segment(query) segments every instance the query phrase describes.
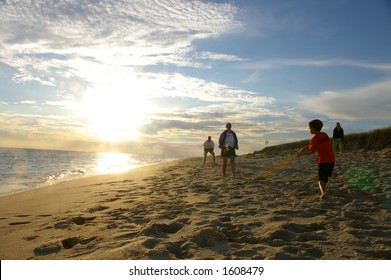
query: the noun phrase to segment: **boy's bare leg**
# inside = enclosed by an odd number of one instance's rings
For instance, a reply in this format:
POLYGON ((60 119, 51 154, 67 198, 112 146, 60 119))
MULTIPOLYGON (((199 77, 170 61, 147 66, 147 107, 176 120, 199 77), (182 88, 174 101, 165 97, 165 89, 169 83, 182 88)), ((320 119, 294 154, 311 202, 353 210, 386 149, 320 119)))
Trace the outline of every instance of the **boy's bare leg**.
POLYGON ((326 194, 326 187, 327 183, 323 181, 318 181, 318 183, 320 190, 321 194, 320 198, 322 199, 325 198, 326 194))
POLYGON ((223 162, 222 171, 224 178, 226 174, 227 161, 227 157, 223 157, 223 162))
POLYGON ((232 171, 233 177, 235 177, 236 170, 235 169, 235 157, 231 157, 230 160, 231 167, 232 171))

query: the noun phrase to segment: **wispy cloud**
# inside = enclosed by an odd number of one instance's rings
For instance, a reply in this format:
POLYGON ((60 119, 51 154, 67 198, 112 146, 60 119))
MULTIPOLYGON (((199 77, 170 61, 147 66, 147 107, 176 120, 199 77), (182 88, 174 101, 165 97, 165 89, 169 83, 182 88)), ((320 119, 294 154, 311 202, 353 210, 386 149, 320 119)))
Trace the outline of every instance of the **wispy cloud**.
POLYGON ((255 92, 232 87, 218 83, 198 78, 189 77, 179 73, 162 73, 158 74, 152 73, 148 73, 148 76, 144 76, 140 82, 147 88, 146 93, 151 97, 159 97, 174 96, 182 98, 197 98, 203 101, 225 103, 250 103, 259 106, 265 105, 271 103, 275 99, 268 97, 257 96, 255 92))
POLYGON ((252 73, 241 82, 244 83, 256 83, 261 81, 262 79, 261 71, 259 71, 257 70, 252 73))
POLYGON ((202 52, 199 56, 199 58, 204 59, 216 60, 221 61, 245 61, 248 59, 241 58, 234 55, 223 54, 208 52, 202 52))
POLYGON ((306 97, 299 102, 303 109, 327 116, 331 118, 348 120, 352 121, 363 120, 374 120, 378 119, 383 120, 391 118, 391 97, 390 93, 391 85, 391 80, 384 81, 368 85, 360 88, 335 92, 322 92, 319 96, 313 97, 306 97))
POLYGON ((24 126, 24 133, 27 134, 55 133, 62 134, 63 131, 68 133, 73 132, 78 129, 82 129, 83 125, 79 120, 70 116, 46 115, 29 114, 13 113, 0 113, 1 121, 0 121, 3 131, 7 131, 10 133, 21 133, 20 128, 24 126))
POLYGON ((300 59, 293 59, 278 58, 274 59, 270 59, 255 61, 248 61, 240 63, 238 67, 246 69, 255 70, 270 69, 292 67, 320 67, 343 66, 349 66, 369 69, 382 71, 387 72, 391 72, 391 63, 377 63, 361 61, 350 60, 342 59, 310 59, 306 58, 300 59))
MULTIPOLYGON (((237 10, 233 5, 177 0, 157 1, 152 5, 145 1, 100 1, 92 4, 78 1, 55 2, 46 0, 32 2, 22 1, 4 1, 1 6, 0 30, 2 49, 2 61, 18 70, 14 77, 15 81, 37 81, 43 84, 54 85, 59 76, 64 77, 75 76, 85 78, 83 74, 89 69, 113 69, 160 64, 171 64, 179 66, 196 66, 200 64, 187 55, 193 51, 192 44, 193 40, 213 37, 242 28, 241 24, 233 18, 237 10)), ((210 58, 226 60, 234 58, 226 55, 213 54, 210 58)))
POLYGON ((35 100, 24 100, 19 103, 23 104, 34 105, 38 102, 35 100))

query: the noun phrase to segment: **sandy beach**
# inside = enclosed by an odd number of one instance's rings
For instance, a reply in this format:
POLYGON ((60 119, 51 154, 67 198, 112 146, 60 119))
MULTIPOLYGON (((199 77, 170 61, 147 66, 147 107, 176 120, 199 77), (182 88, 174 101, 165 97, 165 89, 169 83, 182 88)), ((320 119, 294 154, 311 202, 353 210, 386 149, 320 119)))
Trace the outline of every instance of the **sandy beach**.
POLYGON ((328 260, 357 259, 391 259, 391 159, 389 150, 375 152, 361 152, 338 154, 334 175, 329 182, 327 199, 320 201, 317 183, 317 168, 313 156, 297 158, 280 156, 264 157, 253 155, 242 155, 237 158, 237 175, 234 179, 228 171, 226 177, 221 177, 221 162, 213 168, 210 156, 204 168, 202 158, 191 158, 142 167, 125 173, 99 176, 81 179, 13 195, 0 197, 0 256, 1 260, 14 259, 155 259, 282 259, 324 259, 328 260))

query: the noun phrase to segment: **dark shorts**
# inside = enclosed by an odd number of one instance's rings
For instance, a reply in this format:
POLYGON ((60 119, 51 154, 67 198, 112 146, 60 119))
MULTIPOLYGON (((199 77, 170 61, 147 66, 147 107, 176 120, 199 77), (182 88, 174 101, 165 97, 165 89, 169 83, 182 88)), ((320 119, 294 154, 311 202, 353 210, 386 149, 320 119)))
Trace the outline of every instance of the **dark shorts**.
POLYGON ((221 157, 230 157, 228 158, 234 157, 236 156, 235 149, 236 148, 230 147, 222 149, 221 150, 221 157))
POLYGON ((212 155, 214 155, 214 149, 213 148, 209 149, 205 149, 204 147, 204 155, 207 155, 209 153, 212 155))
POLYGON ((319 181, 323 181, 327 183, 328 182, 328 178, 332 176, 332 174, 334 167, 335 164, 333 163, 319 163, 318 166, 318 173, 319 181))

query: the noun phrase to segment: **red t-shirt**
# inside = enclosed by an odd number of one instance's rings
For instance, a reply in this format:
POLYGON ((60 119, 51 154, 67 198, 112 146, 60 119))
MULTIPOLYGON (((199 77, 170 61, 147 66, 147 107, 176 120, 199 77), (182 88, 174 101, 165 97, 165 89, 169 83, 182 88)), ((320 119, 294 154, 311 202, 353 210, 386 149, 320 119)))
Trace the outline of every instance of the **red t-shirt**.
POLYGON ((318 132, 320 133, 316 133, 314 137, 310 140, 310 144, 309 148, 311 152, 317 152, 318 156, 317 157, 317 163, 335 163, 335 158, 331 142, 327 134, 323 132, 318 132))

